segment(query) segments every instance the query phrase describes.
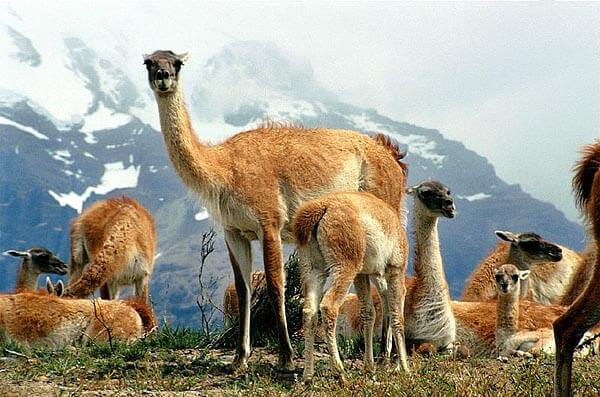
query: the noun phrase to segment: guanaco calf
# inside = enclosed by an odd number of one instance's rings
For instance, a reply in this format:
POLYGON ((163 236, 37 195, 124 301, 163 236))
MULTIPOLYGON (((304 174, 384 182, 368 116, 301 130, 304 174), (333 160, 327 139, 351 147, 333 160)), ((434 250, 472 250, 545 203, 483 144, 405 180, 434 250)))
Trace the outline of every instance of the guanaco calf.
POLYGON ((105 299, 117 299, 121 286, 134 285, 135 296, 148 302, 148 285, 153 269, 156 245, 156 234, 154 220, 150 213, 136 201, 124 196, 97 202, 87 209, 73 222, 71 230, 71 252, 70 279, 63 296, 68 297, 84 298, 92 294, 96 289, 101 288, 101 297, 105 299))
POLYGON ((46 248, 42 247, 34 247, 25 251, 11 250, 6 251, 6 255, 23 258, 18 272, 16 286, 16 292, 33 291, 37 290, 39 276, 45 273, 63 275, 67 274, 67 265, 59 258, 46 248))
POLYGON ((385 202, 368 193, 332 193, 306 203, 299 208, 293 221, 293 228, 298 245, 304 296, 303 320, 305 343, 305 364, 303 377, 306 382, 310 382, 314 374, 314 339, 317 322, 317 307, 319 303, 331 362, 338 375, 344 380, 344 372, 337 348, 336 325, 339 309, 353 281, 361 304, 361 313, 365 343, 364 365, 367 371, 374 367, 372 344, 375 315, 371 295, 370 278, 374 283, 381 296, 385 328, 391 321, 393 336, 399 351, 396 370, 403 369, 408 371, 404 337, 404 322, 403 315, 405 292, 404 277, 407 261, 407 239, 404 225, 400 221, 400 214, 385 202), (323 296, 323 289, 329 274, 332 278, 331 285, 323 296))
POLYGON ((505 264, 496 270, 495 276, 498 292, 498 298, 496 318, 496 346, 499 357, 507 357, 512 355, 537 354, 542 352, 550 354, 554 353, 554 343, 552 331, 549 327, 530 331, 518 331, 519 305, 521 282, 529 277, 531 271, 527 270, 520 270, 515 266, 511 264, 505 264))

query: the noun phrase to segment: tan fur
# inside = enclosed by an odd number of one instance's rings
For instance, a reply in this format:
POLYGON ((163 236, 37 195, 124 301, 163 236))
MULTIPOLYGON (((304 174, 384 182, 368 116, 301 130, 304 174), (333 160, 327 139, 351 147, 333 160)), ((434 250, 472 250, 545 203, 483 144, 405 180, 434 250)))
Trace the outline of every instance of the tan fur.
POLYGON ((84 298, 90 295, 97 289, 102 287, 101 296, 106 299, 117 298, 121 287, 134 284, 136 297, 148 300, 148 285, 153 269, 156 245, 156 233, 153 217, 148 211, 133 199, 126 197, 120 197, 97 202, 87 209, 73 222, 71 230, 71 254, 70 279, 64 296, 84 298))
POLYGON ((372 344, 375 311, 371 298, 370 278, 372 278, 381 296, 386 334, 384 342, 386 354, 390 350, 387 338, 387 325, 391 320, 393 336, 399 349, 396 369, 408 370, 405 351, 403 311, 405 290, 404 275, 407 259, 407 240, 404 228, 399 219, 400 212, 369 193, 332 193, 307 203, 299 209, 293 227, 299 241, 305 236, 311 236, 305 244, 299 244, 299 255, 304 291, 304 310, 305 361, 304 380, 311 381, 314 373, 314 340, 317 323, 317 308, 319 304, 332 365, 343 379, 344 370, 337 350, 336 327, 340 308, 353 280, 359 297, 365 342, 365 369, 370 370, 374 366, 372 344), (328 275, 332 276, 331 286, 321 295, 328 275), (321 217, 309 216, 313 213, 322 213, 321 217), (312 219, 314 223, 306 222, 306 219, 312 219))
POLYGON ((584 148, 580 161, 576 164, 573 185, 577 203, 590 225, 591 233, 595 243, 596 250, 594 267, 591 278, 585 290, 559 319, 555 322, 553 326, 557 351, 554 378, 555 382, 554 391, 555 396, 567 397, 571 395, 572 360, 575 348, 586 331, 595 325, 600 321, 600 171, 600 140, 584 148))
MULTIPOLYGON (((473 356, 493 358, 496 354, 495 338, 497 311, 497 300, 482 302, 474 302, 452 301, 451 305, 457 324, 457 341, 469 348, 473 356)), ((551 328, 554 321, 567 311, 568 307, 555 305, 544 305, 526 300, 519 300, 518 319, 516 331, 519 333, 529 331, 551 328)), ((595 327, 590 332, 591 336, 600 333, 600 327, 595 327)), ((574 346, 585 340, 583 333, 574 346)), ((410 292, 411 284, 407 282, 410 292)), ((597 346, 592 348, 597 349, 597 346)))
MULTIPOLYGON (((336 333, 346 338, 354 338, 363 334, 364 327, 363 320, 361 316, 361 308, 359 299, 356 293, 348 293, 339 309, 339 312, 336 333)), ((371 300, 372 300, 375 312, 374 333, 379 335, 382 331, 382 302, 376 288, 372 287, 371 290, 371 300)))
MULTIPOLYGON (((236 292, 234 283, 230 283, 226 288, 224 293, 223 304, 224 319, 225 327, 229 327, 233 324, 233 320, 239 318, 239 301, 236 292)), ((254 297, 256 291, 266 288, 266 279, 264 271, 257 271, 251 273, 251 293, 254 297)))
POLYGON ((567 290, 561 299, 560 305, 565 306, 571 305, 586 288, 591 280, 597 259, 596 258, 597 247, 593 241, 587 245, 583 253, 581 254, 582 260, 581 270, 577 272, 575 277, 567 290))
MULTIPOLYGON (((496 356, 495 335, 496 328, 497 306, 497 301, 477 302, 452 301, 452 308, 457 324, 457 339, 461 344, 468 346, 473 356, 492 358, 496 356)), ((554 320, 567 309, 559 306, 547 306, 528 301, 520 300, 518 315, 517 332, 551 327, 554 320)))
POLYGON ((0 332, 4 337, 22 344, 27 347, 37 347, 41 346, 55 348, 80 344, 93 339, 107 340, 109 335, 116 340, 131 342, 136 340, 154 328, 156 324, 150 308, 143 302, 134 302, 79 299, 66 299, 46 294, 28 293, 19 293, 11 295, 0 295, 0 332))
POLYGON ((401 205, 405 176, 394 145, 377 141, 356 132, 326 129, 311 129, 274 125, 236 134, 219 145, 210 146, 201 143, 192 128, 179 79, 181 66, 186 58, 168 51, 157 51, 145 57, 150 83, 157 101, 162 131, 169 156, 177 174, 190 189, 198 193, 212 218, 223 226, 236 281, 236 287, 241 309, 241 332, 234 367, 245 369, 250 349, 249 330, 249 306, 250 276, 252 264, 250 239, 258 239, 262 242, 264 264, 269 292, 278 322, 280 353, 279 364, 287 369, 293 369, 292 350, 287 331, 284 303, 283 268, 281 241, 293 241, 289 222, 303 203, 330 192, 343 191, 369 191, 398 211, 401 205))
MULTIPOLYGON (((522 296, 539 303, 548 305, 561 303, 565 294, 571 289, 578 278, 578 274, 584 270, 582 257, 578 253, 561 246, 563 258, 557 262, 546 262, 533 264, 524 264, 517 266, 521 269, 531 269, 531 274, 527 283, 529 288, 522 292, 522 296)), ((478 265, 466 282, 462 297, 463 301, 483 301, 497 298, 497 293, 494 280, 494 270, 504 264, 516 262, 514 253, 516 249, 513 245, 502 242, 478 265)))

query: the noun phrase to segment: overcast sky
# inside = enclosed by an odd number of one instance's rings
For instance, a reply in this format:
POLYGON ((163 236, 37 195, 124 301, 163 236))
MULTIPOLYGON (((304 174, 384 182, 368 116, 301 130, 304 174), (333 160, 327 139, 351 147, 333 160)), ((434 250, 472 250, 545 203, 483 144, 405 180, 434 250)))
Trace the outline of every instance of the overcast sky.
POLYGON ((14 3, 14 9, 29 9, 31 13, 42 12, 48 27, 88 24, 90 30, 102 28, 103 24, 122 25, 132 45, 144 43, 151 37, 156 45, 144 51, 162 47, 182 51, 215 51, 216 37, 222 42, 237 40, 269 40, 310 62, 320 83, 346 102, 377 109, 380 113, 398 120, 440 130, 446 137, 458 140, 489 159, 503 179, 510 183, 518 183, 534 196, 553 203, 572 219, 578 219, 570 190, 571 168, 578 157, 578 148, 600 136, 600 3, 451 3, 281 2, 139 2, 113 1, 109 2, 55 2, 52 8, 40 7, 44 2, 14 3), (98 22, 89 26, 90 14, 98 22))

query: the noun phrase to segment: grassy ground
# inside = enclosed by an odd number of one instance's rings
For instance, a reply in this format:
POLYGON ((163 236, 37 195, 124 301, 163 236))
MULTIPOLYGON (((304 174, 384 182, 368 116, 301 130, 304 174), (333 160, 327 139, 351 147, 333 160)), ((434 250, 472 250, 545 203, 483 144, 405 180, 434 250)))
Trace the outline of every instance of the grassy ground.
MULTIPOLYGON (((212 341, 193 331, 166 328, 150 338, 129 346, 121 345, 96 344, 77 349, 71 348, 53 352, 42 350, 26 351, 16 346, 7 346, 0 361, 0 395, 32 396, 130 396, 134 395, 169 396, 173 395, 190 396, 268 396, 272 395, 341 396, 355 395, 362 396, 549 396, 552 390, 551 380, 553 365, 552 358, 527 360, 515 358, 508 363, 502 363, 496 360, 457 360, 440 356, 411 358, 412 375, 393 374, 379 368, 375 374, 363 375, 359 353, 354 342, 342 342, 341 350, 348 373, 348 384, 342 384, 333 378, 324 354, 320 354, 314 383, 308 387, 301 382, 301 372, 290 374, 279 374, 274 367, 276 360, 275 347, 254 348, 249 371, 246 375, 236 376, 229 373, 227 365, 232 360, 233 350, 211 348, 212 341)), ((575 386, 577 396, 600 396, 600 356, 576 361, 575 369, 575 386)), ((297 360, 297 367, 301 368, 303 360, 297 360)), ((296 351, 303 347, 298 342, 296 351)))

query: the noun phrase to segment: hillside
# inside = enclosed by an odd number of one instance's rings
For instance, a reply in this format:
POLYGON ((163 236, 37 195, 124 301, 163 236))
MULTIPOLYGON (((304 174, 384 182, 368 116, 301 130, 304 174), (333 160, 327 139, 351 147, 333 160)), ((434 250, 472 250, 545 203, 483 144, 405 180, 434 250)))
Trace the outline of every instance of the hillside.
MULTIPOLYGON (((55 396, 60 395, 95 396, 288 396, 405 396, 409 397, 448 396, 549 396, 552 392, 552 359, 548 357, 532 359, 514 358, 505 363, 494 359, 458 359, 441 355, 429 357, 415 356, 411 358, 411 375, 395 374, 378 367, 373 374, 363 374, 361 352, 355 348, 356 344, 340 341, 340 352, 347 370, 347 383, 336 381, 329 368, 326 355, 321 352, 317 352, 316 375, 311 385, 305 385, 301 380, 301 360, 296 360, 298 371, 290 374, 282 374, 274 370, 276 355, 270 348, 254 348, 248 374, 239 376, 233 376, 225 365, 232 360, 233 351, 210 348, 200 334, 166 329, 149 339, 140 341, 130 347, 117 345, 112 351, 107 345, 95 344, 78 350, 70 349, 54 352, 39 350, 24 353, 14 352, 0 362, 1 374, 0 395, 55 396)), ((592 397, 600 395, 597 375, 600 370, 600 358, 596 356, 574 361, 574 396, 592 397)))

